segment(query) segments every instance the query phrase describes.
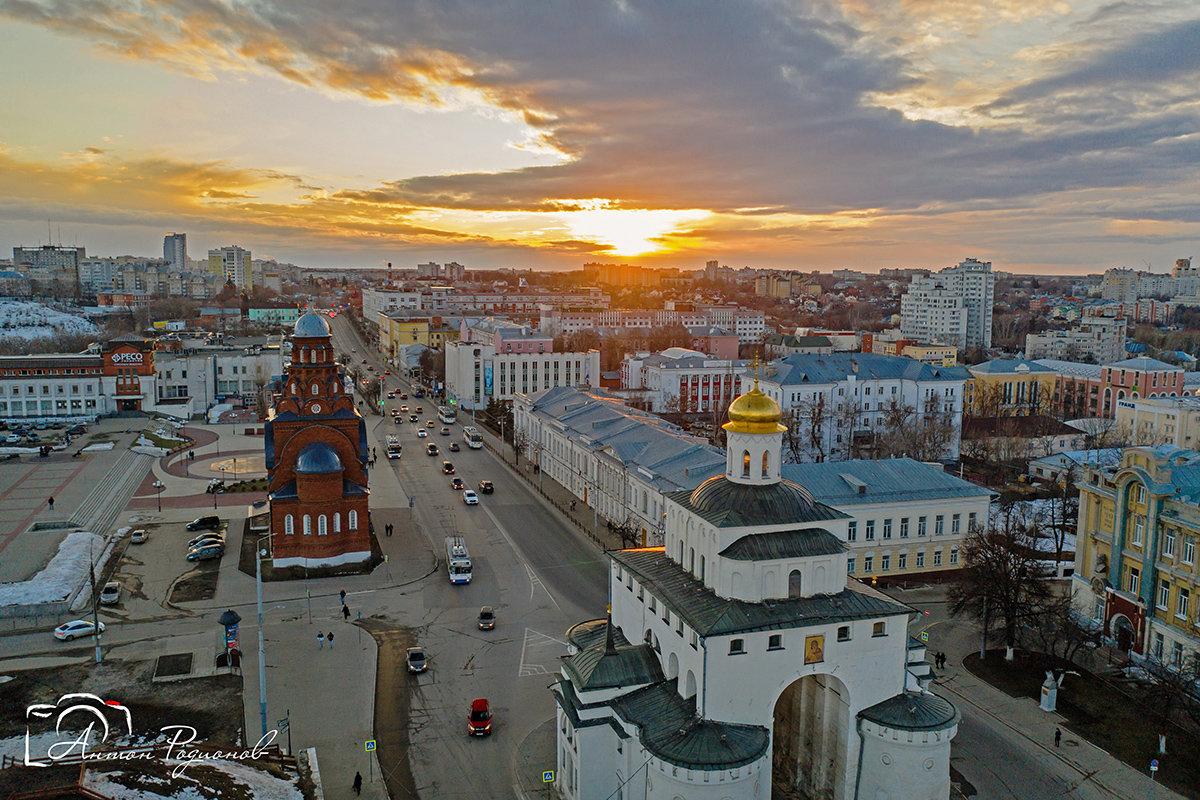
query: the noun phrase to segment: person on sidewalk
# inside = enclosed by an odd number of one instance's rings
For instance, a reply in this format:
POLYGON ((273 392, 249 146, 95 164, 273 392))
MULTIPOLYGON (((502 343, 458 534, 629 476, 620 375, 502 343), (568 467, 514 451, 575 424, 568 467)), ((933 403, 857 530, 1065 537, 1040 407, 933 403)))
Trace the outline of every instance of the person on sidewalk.
POLYGON ((573 513, 576 509, 576 500, 571 501, 570 509, 573 513))
POLYGON ((1062 732, 1060 728, 1056 728, 1054 736, 1054 746, 1057 748, 1061 746, 1062 732))
POLYGON ((347 605, 343 603, 342 607, 342 611, 344 620, 348 621, 350 617, 350 611, 347 605))
POLYGON ((362 782, 362 778, 360 772, 356 772, 353 783, 353 788, 357 796, 361 794, 362 782))
POLYGON ((343 605, 345 605, 346 592, 343 588, 339 593, 340 595, 340 599, 343 605))
POLYGON ((330 647, 332 650, 334 639, 334 632, 330 631, 327 635, 327 639, 330 647))
POLYGON ((318 632, 317 638, 319 649, 323 649, 325 640, 324 632, 318 632))
POLYGON ((50 496, 48 500, 48 505, 49 511, 53 512, 54 508, 55 501, 53 496, 50 496))

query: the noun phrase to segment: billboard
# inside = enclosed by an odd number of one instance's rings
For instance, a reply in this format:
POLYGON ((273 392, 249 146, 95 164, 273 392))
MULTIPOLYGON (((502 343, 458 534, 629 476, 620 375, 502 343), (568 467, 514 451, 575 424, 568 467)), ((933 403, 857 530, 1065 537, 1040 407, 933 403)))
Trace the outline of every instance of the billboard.
POLYGON ((489 396, 493 395, 493 362, 488 361, 484 363, 483 375, 484 385, 484 395, 489 396))

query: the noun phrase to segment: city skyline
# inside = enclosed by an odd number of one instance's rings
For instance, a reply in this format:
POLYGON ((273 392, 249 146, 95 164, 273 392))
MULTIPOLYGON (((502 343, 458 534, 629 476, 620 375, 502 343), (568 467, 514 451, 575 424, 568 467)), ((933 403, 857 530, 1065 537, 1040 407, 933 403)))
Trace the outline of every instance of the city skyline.
POLYGON ((317 2, 255 4, 103 0, 90 4, 0 1, 3 87, 15 112, 0 121, 0 229, 8 247, 42 242, 48 220, 94 255, 154 254, 168 231, 187 231, 193 254, 232 243, 304 267, 410 267, 421 261, 459 261, 472 268, 578 269, 587 260, 697 269, 712 258, 730 266, 811 270, 949 267, 967 256, 993 262, 996 270, 1050 275, 1096 273, 1114 265, 1168 271, 1176 258, 1191 256, 1196 224, 1196 73, 1200 20, 1185 2, 1150 6, 1010 0, 989 7, 934 3, 690 4, 616 2, 583 8, 493 4, 377 6, 365 0, 333 11, 317 2))

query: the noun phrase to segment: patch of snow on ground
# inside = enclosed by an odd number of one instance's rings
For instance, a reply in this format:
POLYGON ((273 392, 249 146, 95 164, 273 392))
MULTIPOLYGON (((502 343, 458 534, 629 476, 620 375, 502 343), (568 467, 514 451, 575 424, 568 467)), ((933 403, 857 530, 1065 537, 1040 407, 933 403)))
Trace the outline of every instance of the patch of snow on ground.
MULTIPOLYGON (((85 774, 84 786, 103 795, 120 800, 158 800, 162 798, 173 798, 177 800, 201 800, 208 795, 183 784, 189 780, 194 784, 200 784, 203 767, 209 767, 225 773, 235 782, 235 791, 244 789, 244 796, 256 800, 303 800, 303 795, 295 783, 277 778, 266 772, 238 762, 219 760, 210 761, 206 760, 186 769, 181 778, 167 782, 146 775, 138 779, 148 787, 141 789, 130 789, 110 779, 114 775, 124 774, 119 771, 108 773, 90 771, 85 774), (162 785, 167 793, 161 795, 151 791, 149 786, 162 785)), ((168 764, 177 766, 180 762, 171 759, 168 764)))
POLYGON ((84 452, 91 452, 111 450, 114 448, 115 442, 102 442, 100 443, 91 444, 81 449, 84 452))
POLYGON ((145 444, 138 443, 130 448, 133 452, 150 455, 156 457, 162 457, 168 454, 170 451, 164 448, 145 444))
POLYGON ((29 340, 49 337, 61 334, 95 336, 100 332, 95 325, 77 314, 64 312, 39 303, 11 300, 0 300, 0 339, 22 339, 29 340))
POLYGON ((0 584, 0 605, 32 604, 65 600, 88 574, 92 558, 101 554, 104 548, 103 537, 87 532, 77 531, 68 535, 59 546, 58 551, 45 568, 27 581, 0 584))

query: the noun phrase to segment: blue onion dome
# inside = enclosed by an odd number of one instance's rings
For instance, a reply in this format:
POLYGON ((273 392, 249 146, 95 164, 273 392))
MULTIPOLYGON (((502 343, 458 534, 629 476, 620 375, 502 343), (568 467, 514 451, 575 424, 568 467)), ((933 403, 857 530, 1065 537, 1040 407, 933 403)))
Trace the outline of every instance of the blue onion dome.
POLYGON ((343 471, 342 462, 333 447, 323 442, 313 442, 302 449, 296 461, 296 472, 302 474, 329 474, 343 471))
POLYGON ((327 337, 331 335, 329 326, 325 318, 319 314, 310 312, 301 316, 295 324, 294 328, 293 335, 297 337, 327 337))

